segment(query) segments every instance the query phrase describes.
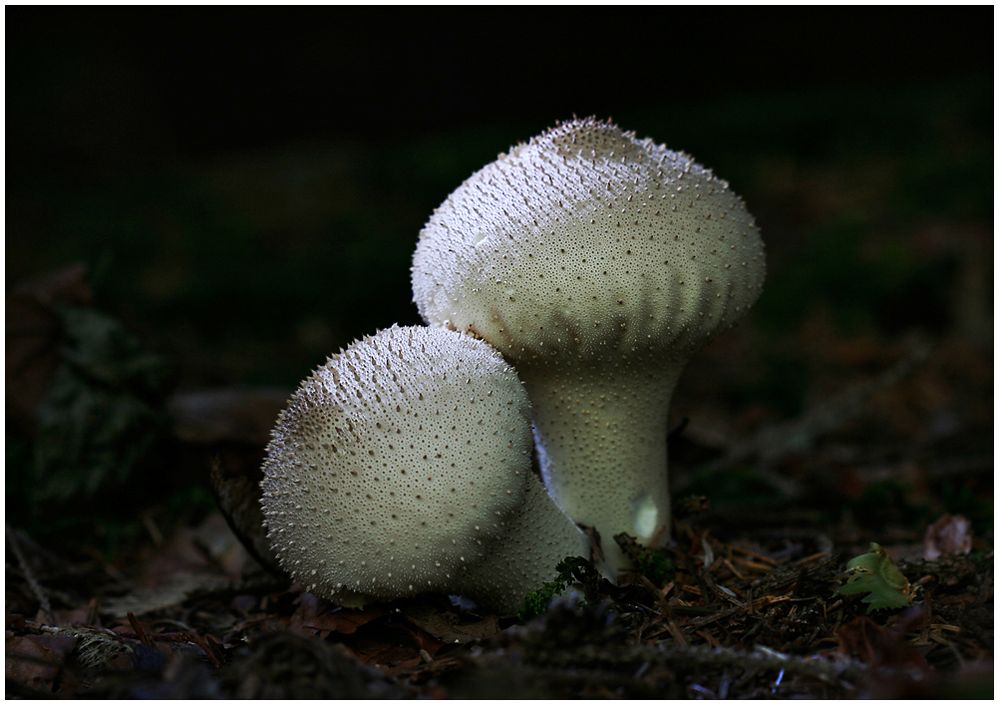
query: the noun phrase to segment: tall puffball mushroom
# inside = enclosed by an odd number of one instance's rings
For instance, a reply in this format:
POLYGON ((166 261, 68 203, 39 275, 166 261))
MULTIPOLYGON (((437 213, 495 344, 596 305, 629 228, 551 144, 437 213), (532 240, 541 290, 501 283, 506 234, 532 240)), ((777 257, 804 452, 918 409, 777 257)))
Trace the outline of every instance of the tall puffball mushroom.
POLYGON ((311 590, 349 606, 427 592, 459 593, 506 612, 518 609, 525 594, 553 578, 557 562, 569 555, 590 555, 585 536, 555 505, 531 471, 530 403, 514 370, 487 344, 447 330, 418 327, 392 327, 355 343, 326 362, 301 384, 278 419, 265 457, 262 502, 269 541, 282 567, 311 590))
POLYGON ((425 321, 482 338, 498 349, 517 369, 533 404, 536 439, 546 487, 570 518, 598 529, 611 567, 622 568, 625 561, 611 537, 625 531, 648 545, 666 538, 669 531, 666 430, 669 401, 684 364, 709 336, 739 319, 760 295, 765 273, 764 248, 757 229, 742 200, 722 181, 687 155, 623 131, 609 122, 586 119, 566 122, 514 148, 470 177, 436 210, 421 233, 411 270, 415 301, 425 321))

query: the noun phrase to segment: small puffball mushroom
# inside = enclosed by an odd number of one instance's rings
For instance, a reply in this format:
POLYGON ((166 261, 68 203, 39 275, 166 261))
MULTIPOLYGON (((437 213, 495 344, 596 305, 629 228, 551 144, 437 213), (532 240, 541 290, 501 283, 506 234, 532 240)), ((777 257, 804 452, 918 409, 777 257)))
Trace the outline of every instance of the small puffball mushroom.
POLYGON ((530 402, 514 370, 486 343, 443 329, 395 326, 357 342, 330 359, 301 384, 276 422, 263 466, 262 503, 270 544, 282 567, 309 590, 349 606, 428 592, 458 593, 505 612, 518 609, 526 593, 553 579, 557 562, 569 555, 590 556, 585 535, 557 508, 531 470, 530 402))
POLYGON ((760 295, 765 273, 764 248, 756 227, 742 200, 722 181, 690 157, 593 118, 563 123, 502 155, 469 178, 434 212, 420 235, 412 266, 413 297, 425 321, 485 339, 515 365, 532 401, 537 445, 545 484, 561 508, 577 522, 597 528, 610 566, 621 569, 626 562, 611 537, 625 531, 648 545, 666 540, 669 533, 666 433, 669 400, 684 364, 708 337, 738 320, 760 295))

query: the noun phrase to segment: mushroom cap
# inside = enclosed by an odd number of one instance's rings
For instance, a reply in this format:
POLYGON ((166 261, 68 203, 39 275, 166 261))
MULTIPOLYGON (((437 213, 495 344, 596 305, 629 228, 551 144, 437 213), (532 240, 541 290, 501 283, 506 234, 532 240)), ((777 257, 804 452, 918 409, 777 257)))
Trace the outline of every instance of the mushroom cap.
POLYGON ((357 342, 330 359, 301 384, 278 419, 265 459, 262 503, 270 541, 281 565, 307 588, 330 598, 390 599, 413 593, 449 589, 467 566, 483 559, 520 503, 530 480, 530 404, 514 370, 488 344, 442 329, 394 326, 357 342))
POLYGON ((751 214, 726 184, 687 155, 623 131, 613 124, 589 118, 564 122, 499 157, 461 184, 432 215, 420 235, 412 267, 413 297, 425 321, 480 336, 515 362, 560 359, 571 364, 612 359, 632 351, 693 350, 717 330, 734 322, 759 296, 765 273, 763 245, 751 214))

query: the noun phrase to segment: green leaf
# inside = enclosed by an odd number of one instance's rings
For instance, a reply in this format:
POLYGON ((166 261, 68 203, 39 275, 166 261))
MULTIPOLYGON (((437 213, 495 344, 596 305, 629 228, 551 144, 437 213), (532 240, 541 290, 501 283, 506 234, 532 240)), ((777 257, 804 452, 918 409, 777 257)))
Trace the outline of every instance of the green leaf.
POLYGON ((838 589, 839 595, 867 594, 863 601, 868 604, 868 613, 876 610, 901 608, 911 604, 913 596, 912 589, 906 577, 902 574, 882 547, 876 543, 871 543, 869 552, 852 558, 847 565, 848 576, 845 584, 838 589))

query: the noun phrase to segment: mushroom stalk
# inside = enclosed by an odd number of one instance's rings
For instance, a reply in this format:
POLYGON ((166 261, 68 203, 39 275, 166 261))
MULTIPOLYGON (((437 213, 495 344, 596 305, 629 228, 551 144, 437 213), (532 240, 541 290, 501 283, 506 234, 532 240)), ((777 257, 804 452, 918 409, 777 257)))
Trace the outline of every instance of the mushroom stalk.
POLYGON ((574 521, 597 529, 608 566, 615 574, 628 566, 613 536, 624 531, 636 537, 642 544, 656 545, 668 540, 670 525, 670 500, 668 484, 666 434, 668 406, 680 371, 679 367, 665 376, 662 370, 633 370, 610 379, 605 372, 586 369, 547 371, 524 365, 519 372, 533 402, 535 436, 544 482, 555 501, 574 521))
POLYGON ((531 477, 519 511, 505 525, 506 534, 489 548, 489 561, 471 565, 459 577, 455 592, 472 596, 494 596, 490 605, 501 612, 514 613, 522 607, 524 596, 556 578, 556 565, 569 556, 591 557, 590 541, 558 508, 541 483, 531 477))

